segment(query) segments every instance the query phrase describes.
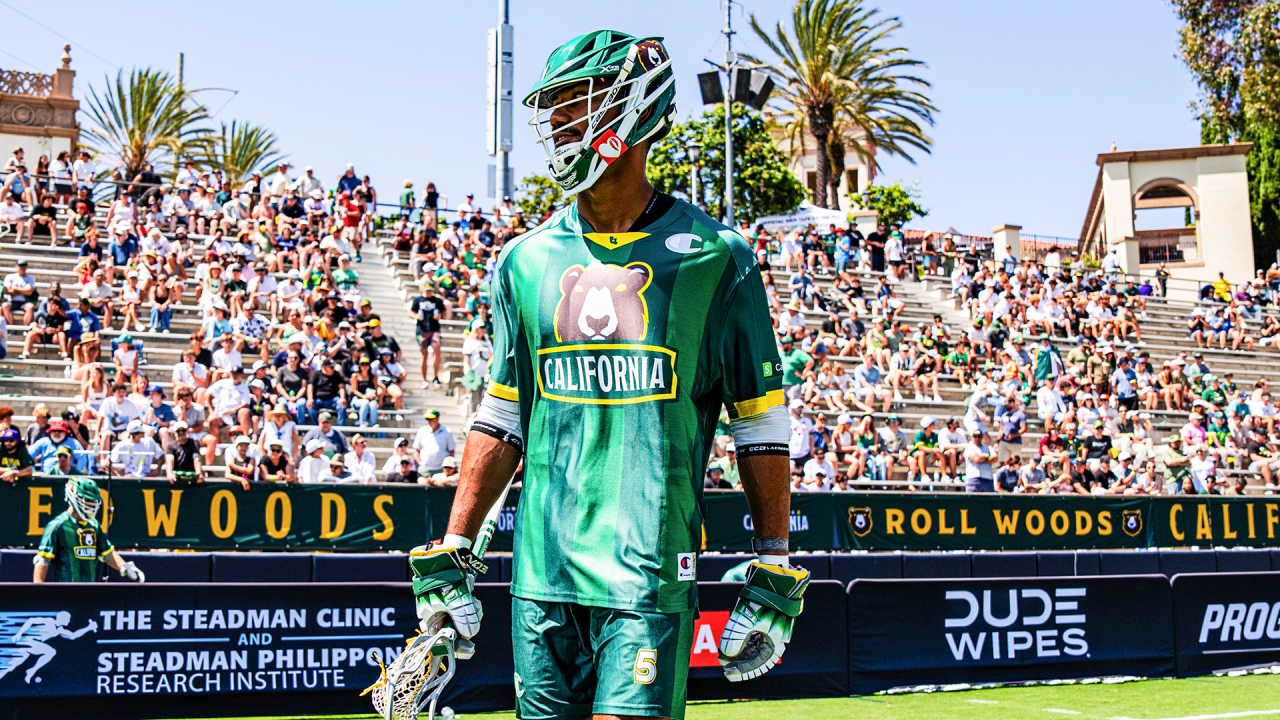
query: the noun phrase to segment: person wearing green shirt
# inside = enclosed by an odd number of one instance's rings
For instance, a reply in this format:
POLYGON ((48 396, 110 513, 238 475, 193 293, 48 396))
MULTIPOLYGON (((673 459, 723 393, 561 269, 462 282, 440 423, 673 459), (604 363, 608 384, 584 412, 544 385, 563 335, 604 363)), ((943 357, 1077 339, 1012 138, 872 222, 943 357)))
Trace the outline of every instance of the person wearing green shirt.
POLYGON ((406 218, 410 216, 416 205, 416 197, 413 188, 413 183, 411 179, 404 180, 404 187, 399 196, 400 216, 406 218))
MULTIPOLYGON (((944 467, 943 462, 943 453, 939 445, 939 436, 934 430, 936 423, 935 417, 927 416, 921 420, 921 429, 915 433, 911 454, 911 460, 909 464, 908 482, 912 481, 918 476, 925 479, 928 475, 927 466, 931 457, 934 463, 935 467, 934 481, 945 481, 950 479, 941 477, 941 472, 944 467)), ((916 490, 913 485, 910 490, 916 490)))
POLYGON ((727 482, 735 490, 741 490, 741 479, 737 456, 736 446, 732 441, 725 446, 726 456, 715 460, 712 464, 723 469, 723 480, 727 482))
POLYGON ((1165 438, 1166 446, 1162 452, 1162 458, 1165 469, 1165 479, 1166 491, 1172 494, 1180 493, 1184 479, 1190 476, 1190 460, 1182 451, 1182 440, 1179 434, 1175 432, 1165 438))
POLYGON ((1227 400, 1227 394, 1221 387, 1221 381, 1216 375, 1208 374, 1202 377, 1204 382, 1207 386, 1200 392, 1200 396, 1210 407, 1214 413, 1224 408, 1227 400))
POLYGON ((507 242, 493 270, 494 346, 486 395, 471 424, 447 531, 440 544, 415 548, 409 553, 418 615, 429 633, 445 627, 470 640, 480 630, 481 610, 473 595, 472 543, 518 467, 523 465, 510 584, 516 713, 522 718, 653 717, 683 720, 698 601, 696 566, 704 518, 703 478, 720 406, 727 407, 755 536, 756 559, 745 572, 745 587, 718 643, 718 660, 728 681, 746 681, 768 672, 783 654, 811 574, 788 563, 790 423, 783 399, 783 372, 759 265, 751 247, 740 235, 687 202, 654 190, 645 175, 649 147, 665 136, 675 122, 675 75, 662 41, 603 29, 575 38, 553 52, 525 103, 533 108, 550 173, 571 201, 534 229, 507 242))
POLYGON ((784 337, 781 343, 782 351, 781 355, 782 369, 782 385, 784 394, 788 401, 798 398, 803 386, 803 374, 814 368, 814 359, 802 350, 794 347, 794 342, 792 338, 784 337))
POLYGON ((351 263, 350 257, 344 254, 339 259, 339 268, 331 272, 337 289, 344 293, 354 291, 358 289, 359 281, 359 274, 350 267, 351 263))
POLYGON ((119 571, 123 576, 140 583, 145 582, 145 575, 131 562, 125 562, 95 518, 102 504, 101 493, 92 479, 75 477, 68 480, 63 490, 68 506, 67 510, 50 520, 46 526, 34 561, 33 582, 95 582, 98 578, 97 562, 104 562, 119 571))

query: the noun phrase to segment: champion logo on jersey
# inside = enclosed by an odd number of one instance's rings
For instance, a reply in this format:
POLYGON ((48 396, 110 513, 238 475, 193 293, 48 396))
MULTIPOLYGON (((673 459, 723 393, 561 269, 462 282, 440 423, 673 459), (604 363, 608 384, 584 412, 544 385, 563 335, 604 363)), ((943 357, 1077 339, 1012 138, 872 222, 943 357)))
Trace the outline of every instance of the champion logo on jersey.
POLYGON ((621 156, 629 147, 623 141, 613 130, 609 129, 604 132, 599 139, 594 142, 592 146, 604 161, 608 164, 610 164, 621 156))

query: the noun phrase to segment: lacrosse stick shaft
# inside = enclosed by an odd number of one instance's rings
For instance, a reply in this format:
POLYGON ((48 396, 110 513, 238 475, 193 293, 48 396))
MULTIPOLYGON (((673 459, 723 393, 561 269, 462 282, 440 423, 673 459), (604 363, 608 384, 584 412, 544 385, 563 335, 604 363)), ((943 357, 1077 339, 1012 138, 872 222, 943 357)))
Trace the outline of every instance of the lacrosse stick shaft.
POLYGON ((503 511, 514 477, 508 480, 504 489, 494 504, 489 510, 472 545, 472 553, 478 559, 483 559, 489 545, 496 531, 497 520, 503 511))

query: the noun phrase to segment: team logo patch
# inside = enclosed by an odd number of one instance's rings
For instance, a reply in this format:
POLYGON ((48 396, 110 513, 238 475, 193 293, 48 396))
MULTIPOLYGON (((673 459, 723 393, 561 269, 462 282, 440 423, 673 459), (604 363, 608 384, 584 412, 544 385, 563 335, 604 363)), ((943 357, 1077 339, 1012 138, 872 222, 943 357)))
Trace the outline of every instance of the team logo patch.
POLYGON ((651 71, 669 59, 664 47, 658 41, 648 40, 635 44, 635 49, 637 56, 637 60, 641 67, 646 71, 651 71))
POLYGON ((703 248, 704 240, 696 234, 690 233, 675 233, 667 238, 665 242, 666 247, 673 252, 681 254, 691 254, 697 252, 703 248))
POLYGON ((607 164, 610 164, 621 156, 629 147, 623 141, 613 130, 608 129, 591 145, 607 164))
POLYGON ((867 535, 872 530, 872 516, 870 507, 862 508, 855 508, 851 507, 849 510, 849 522, 855 534, 860 537, 867 535))
POLYGON ((591 341, 644 340, 647 334, 648 310, 643 295, 653 277, 652 269, 645 263, 636 262, 623 266, 595 263, 588 266, 574 265, 565 270, 560 279, 561 298, 557 306, 554 320, 556 339, 562 342, 591 341))
POLYGON ((692 581, 696 580, 696 555, 693 553, 678 553, 678 581, 692 581))
POLYGON ((1122 524, 1124 532, 1131 536, 1135 536, 1142 532, 1143 526, 1142 516, 1140 510, 1124 510, 1122 514, 1122 524))

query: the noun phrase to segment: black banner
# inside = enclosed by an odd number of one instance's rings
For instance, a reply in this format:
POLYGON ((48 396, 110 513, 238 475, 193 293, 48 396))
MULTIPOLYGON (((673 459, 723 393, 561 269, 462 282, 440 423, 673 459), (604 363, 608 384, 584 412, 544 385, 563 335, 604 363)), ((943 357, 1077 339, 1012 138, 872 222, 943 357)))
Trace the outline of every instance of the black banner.
MULTIPOLYGON (((744 494, 739 492, 729 493, 714 492, 705 494, 706 515, 704 521, 705 541, 703 550, 726 551, 749 551, 755 532, 744 494)), ((792 493, 791 498, 791 511, 789 519, 790 550, 820 551, 829 550, 836 546, 833 516, 833 495, 826 493, 792 493)))
POLYGON ((846 623, 846 594, 842 583, 835 581, 813 581, 806 590, 803 611, 794 624, 792 639, 778 665, 762 676, 743 683, 731 683, 725 679, 718 658, 718 641, 742 587, 739 583, 699 583, 699 611, 695 626, 694 643, 691 655, 688 694, 690 700, 732 699, 746 697, 761 699, 808 697, 839 697, 849 695, 848 676, 848 635, 846 623))
POLYGON ((1147 546, 1146 516, 1148 500, 1140 498, 1108 498, 1006 494, 911 494, 835 495, 843 548, 860 550, 1005 549, 1033 550, 1046 549, 1135 548, 1147 546))
POLYGON ((1207 674, 1215 671, 1264 664, 1280 663, 1280 572, 1230 574, 1182 574, 1174 576, 1172 584, 1178 675, 1183 676, 1207 674))
POLYGON ((901 686, 1069 678, 1114 674, 1148 676, 1168 675, 1174 671, 1174 646, 1169 582, 1162 576, 1093 577, 963 580, 856 580, 849 589, 849 658, 852 694, 864 694, 901 686))

